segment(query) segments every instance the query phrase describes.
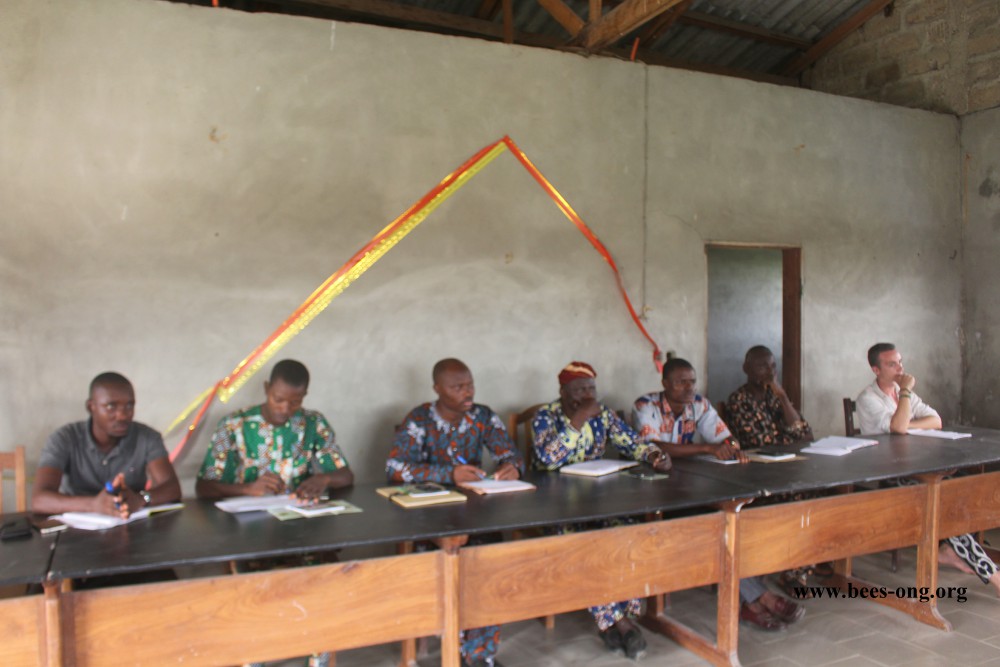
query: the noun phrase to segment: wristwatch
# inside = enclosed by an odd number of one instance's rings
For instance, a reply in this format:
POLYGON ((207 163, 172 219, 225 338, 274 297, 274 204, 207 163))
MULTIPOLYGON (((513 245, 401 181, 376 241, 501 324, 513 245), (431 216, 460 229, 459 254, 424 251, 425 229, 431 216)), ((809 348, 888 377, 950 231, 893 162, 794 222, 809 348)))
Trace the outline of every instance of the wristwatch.
POLYGON ((143 499, 145 507, 149 505, 151 501, 151 497, 148 491, 142 489, 138 495, 143 499))

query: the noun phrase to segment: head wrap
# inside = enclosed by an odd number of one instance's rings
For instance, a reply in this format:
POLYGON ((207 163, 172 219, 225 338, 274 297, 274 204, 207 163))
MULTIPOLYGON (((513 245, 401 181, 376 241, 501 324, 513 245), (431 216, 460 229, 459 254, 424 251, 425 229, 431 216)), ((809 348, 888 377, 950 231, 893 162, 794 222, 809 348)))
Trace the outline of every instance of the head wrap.
POLYGON ((592 366, 584 362, 574 361, 568 365, 559 373, 558 378, 561 387, 576 379, 585 378, 596 378, 596 373, 592 366))

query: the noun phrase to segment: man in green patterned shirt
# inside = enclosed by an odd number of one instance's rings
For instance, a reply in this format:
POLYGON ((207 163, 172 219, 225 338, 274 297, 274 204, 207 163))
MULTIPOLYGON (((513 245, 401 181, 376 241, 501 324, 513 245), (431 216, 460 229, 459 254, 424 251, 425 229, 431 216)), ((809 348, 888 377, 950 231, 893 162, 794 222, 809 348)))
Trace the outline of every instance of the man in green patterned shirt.
POLYGON ((303 500, 314 500, 328 489, 349 486, 353 483, 353 474, 336 442, 333 430, 321 413, 301 408, 310 381, 308 370, 298 361, 284 360, 277 363, 265 385, 266 403, 231 414, 220 421, 198 475, 196 491, 198 497, 212 499, 233 496, 256 496, 290 493, 303 500))

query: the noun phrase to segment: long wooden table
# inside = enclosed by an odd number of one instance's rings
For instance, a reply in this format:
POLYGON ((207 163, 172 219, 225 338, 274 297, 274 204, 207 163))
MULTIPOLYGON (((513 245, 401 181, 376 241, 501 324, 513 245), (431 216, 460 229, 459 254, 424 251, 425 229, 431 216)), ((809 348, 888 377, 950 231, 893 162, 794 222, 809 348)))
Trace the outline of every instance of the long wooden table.
MULTIPOLYGON (((937 540, 941 537, 1000 525, 1000 473, 942 479, 949 470, 1000 460, 1000 437, 981 431, 972 440, 947 441, 901 436, 879 436, 880 445, 842 458, 817 457, 789 463, 722 466, 705 462, 679 462, 668 481, 648 482, 621 475, 596 480, 536 474, 537 492, 471 498, 466 504, 407 511, 387 502, 366 485, 343 491, 342 496, 363 508, 364 513, 282 523, 266 515, 236 517, 194 500, 182 511, 99 533, 68 531, 60 535, 44 573, 46 595, 0 601, 0 661, 12 664, 78 665, 179 663, 203 665, 277 659, 324 650, 339 650, 427 635, 442 635, 442 664, 457 667, 459 629, 514 621, 632 597, 646 597, 712 583, 719 584, 717 637, 703 637, 664 615, 655 604, 645 621, 716 664, 736 664, 739 578, 901 546, 918 545, 917 585, 936 587, 937 540), (62 580, 184 565, 276 556, 431 538, 443 541, 440 551, 268 572, 83 591, 63 591, 62 580), (603 530, 462 548, 467 535, 680 510, 694 515, 603 530), (838 488, 905 475, 921 475, 923 484, 757 507, 745 505, 753 499, 783 492, 838 488)), ((893 605, 923 620, 947 628, 933 603, 893 605)), ((842 582, 855 581, 842 566, 842 582)))
MULTIPOLYGON (((680 461, 678 468, 758 489, 762 497, 825 490, 838 490, 842 495, 746 508, 731 520, 736 524, 733 568, 741 578, 834 560, 836 575, 830 583, 843 589, 878 586, 852 576, 851 556, 917 545, 916 588, 933 592, 937 590, 938 544, 944 538, 1000 526, 1000 472, 949 477, 955 470, 969 470, 1000 461, 1000 435, 995 430, 959 428, 973 434, 973 438, 953 440, 911 435, 873 435, 880 444, 843 457, 811 456, 803 461, 745 466, 723 466, 707 462, 680 461), (921 484, 856 492, 856 486, 904 477, 916 478, 921 484)), ((939 613, 935 597, 925 602, 894 595, 895 587, 889 587, 892 594, 872 601, 895 608, 929 625, 950 631, 952 625, 939 613)), ((738 601, 720 599, 720 606, 738 614, 738 601)))

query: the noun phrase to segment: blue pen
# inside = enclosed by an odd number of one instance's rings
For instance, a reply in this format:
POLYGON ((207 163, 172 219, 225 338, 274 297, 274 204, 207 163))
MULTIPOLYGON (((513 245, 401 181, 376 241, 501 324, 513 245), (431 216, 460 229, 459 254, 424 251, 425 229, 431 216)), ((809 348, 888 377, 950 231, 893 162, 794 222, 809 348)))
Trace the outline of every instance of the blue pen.
MULTIPOLYGON (((455 454, 455 458, 460 464, 465 465, 469 465, 467 461, 461 455, 455 454)), ((484 474, 476 473, 480 479, 485 479, 484 474)))
MULTIPOLYGON (((104 489, 108 494, 115 495, 115 489, 111 481, 107 481, 104 486, 104 489)), ((120 508, 120 503, 116 499, 115 504, 116 508, 120 508)))

